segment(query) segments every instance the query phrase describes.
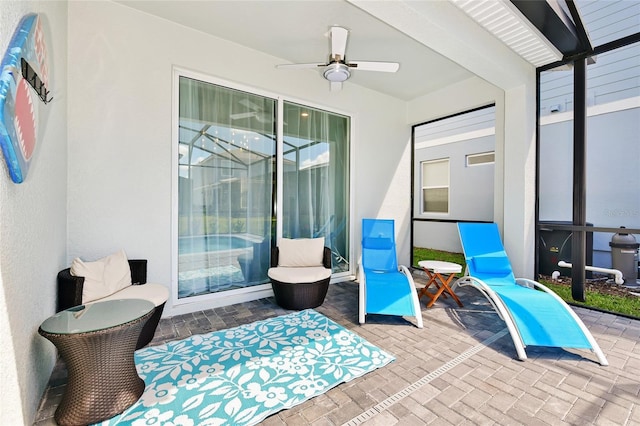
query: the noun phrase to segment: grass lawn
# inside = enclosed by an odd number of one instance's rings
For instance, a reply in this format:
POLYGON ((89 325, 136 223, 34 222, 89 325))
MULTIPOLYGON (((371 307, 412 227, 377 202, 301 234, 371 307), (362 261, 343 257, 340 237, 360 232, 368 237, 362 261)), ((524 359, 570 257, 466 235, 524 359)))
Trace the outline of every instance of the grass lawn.
POLYGON ((611 312, 630 316, 640 318, 640 297, 636 296, 623 296, 604 293, 587 289, 585 291, 585 302, 579 302, 572 299, 571 292, 571 285, 559 284, 552 282, 541 280, 540 282, 558 294, 561 298, 567 302, 578 306, 591 307, 611 312))
MULTIPOLYGON (((625 296, 609 294, 597 291, 597 289, 589 289, 585 290, 585 294, 586 302, 578 302, 572 299, 570 285, 544 281, 540 282, 555 292, 564 300, 568 303, 589 308, 594 308, 614 313, 640 318, 640 297, 634 296, 625 296)), ((413 252, 413 266, 417 267, 418 262, 422 260, 437 260, 457 263, 461 265, 464 272, 466 265, 463 254, 443 251, 425 248, 414 247, 413 252)))
POLYGON ((424 248, 414 247, 413 254, 413 266, 417 268, 418 266, 418 262, 424 260, 436 260, 450 262, 460 264, 462 267, 462 273, 456 276, 462 276, 466 268, 466 264, 463 253, 455 253, 444 251, 424 248))

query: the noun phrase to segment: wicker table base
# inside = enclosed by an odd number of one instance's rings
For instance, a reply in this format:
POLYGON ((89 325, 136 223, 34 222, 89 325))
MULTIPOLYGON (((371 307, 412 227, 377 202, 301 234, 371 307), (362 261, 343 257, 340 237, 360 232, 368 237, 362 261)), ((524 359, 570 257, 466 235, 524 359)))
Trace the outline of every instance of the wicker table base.
POLYGON ((113 327, 92 332, 69 334, 58 334, 45 332, 41 327, 39 333, 54 343, 66 364, 68 372, 68 383, 61 402, 55 413, 55 420, 60 425, 81 425, 95 423, 108 419, 120 413, 137 401, 144 391, 145 383, 137 374, 133 355, 141 330, 154 311, 150 310, 147 314, 129 322, 113 327))

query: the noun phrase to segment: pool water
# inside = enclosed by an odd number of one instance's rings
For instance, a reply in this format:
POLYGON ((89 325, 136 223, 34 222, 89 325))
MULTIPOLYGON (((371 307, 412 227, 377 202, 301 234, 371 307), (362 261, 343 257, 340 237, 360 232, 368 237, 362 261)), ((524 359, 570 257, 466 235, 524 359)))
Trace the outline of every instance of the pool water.
POLYGON ((205 236, 185 237, 180 237, 178 243, 178 252, 180 255, 185 254, 190 254, 207 252, 224 251, 228 250, 249 248, 253 245, 252 241, 239 237, 228 235, 203 235, 205 236))

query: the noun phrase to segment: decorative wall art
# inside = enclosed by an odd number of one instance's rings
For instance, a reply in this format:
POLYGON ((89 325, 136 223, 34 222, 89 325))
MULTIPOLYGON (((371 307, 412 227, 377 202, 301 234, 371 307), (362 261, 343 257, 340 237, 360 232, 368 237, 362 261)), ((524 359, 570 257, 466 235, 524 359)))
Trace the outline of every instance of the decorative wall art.
POLYGON ((39 14, 28 14, 22 18, 15 31, 0 65, 0 144, 12 182, 21 183, 26 177, 38 140, 38 120, 39 100, 45 105, 51 102, 47 50, 41 20, 39 14))

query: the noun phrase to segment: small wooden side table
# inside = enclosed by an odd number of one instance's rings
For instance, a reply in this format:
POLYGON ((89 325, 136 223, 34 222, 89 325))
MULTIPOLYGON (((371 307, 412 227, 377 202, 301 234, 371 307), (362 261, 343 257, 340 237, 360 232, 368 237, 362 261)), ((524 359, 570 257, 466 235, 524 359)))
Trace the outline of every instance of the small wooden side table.
POLYGON ((456 274, 462 272, 462 266, 458 264, 450 262, 429 260, 419 261, 418 264, 426 273, 429 279, 425 287, 420 290, 419 295, 419 299, 426 294, 431 300, 426 304, 427 308, 431 307, 441 295, 450 295, 457 303, 460 307, 464 306, 458 297, 450 287, 449 285, 456 274), (427 290, 431 285, 435 285, 437 291, 433 294, 427 290), (447 275, 446 278, 442 274, 447 275))

